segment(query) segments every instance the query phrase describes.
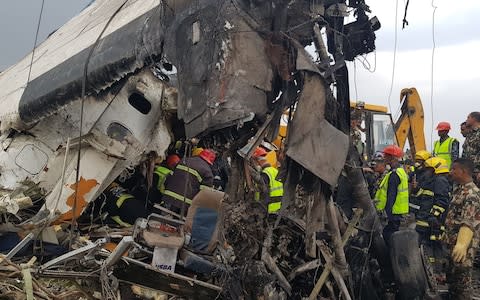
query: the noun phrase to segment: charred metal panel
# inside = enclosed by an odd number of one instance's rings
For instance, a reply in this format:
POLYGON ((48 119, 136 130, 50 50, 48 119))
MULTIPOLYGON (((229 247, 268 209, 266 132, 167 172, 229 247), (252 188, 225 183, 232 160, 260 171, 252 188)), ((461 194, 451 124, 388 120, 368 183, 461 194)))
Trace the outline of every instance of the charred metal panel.
POLYGON ((209 131, 230 126, 253 114, 264 115, 267 111, 267 92, 271 90, 273 73, 271 65, 265 51, 265 41, 245 20, 232 2, 204 0, 194 3, 177 16, 170 28, 167 36, 166 51, 168 57, 176 65, 178 72, 179 89, 178 116, 184 120, 188 138, 197 135, 208 129, 209 131))
POLYGON ((348 148, 349 140, 348 136, 329 123, 325 118, 325 108, 327 87, 319 75, 305 72, 304 86, 298 102, 298 106, 290 128, 287 155, 318 177, 334 187, 346 160, 348 148))
POLYGON ((150 265, 139 262, 134 263, 133 259, 127 259, 128 265, 124 263, 117 265, 114 271, 114 276, 118 277, 120 281, 139 285, 153 289, 160 290, 172 295, 180 295, 189 299, 213 299, 218 298, 222 290, 220 287, 189 278, 175 273, 171 274, 156 269, 150 265))
MULTIPOLYGON (((87 94, 97 93, 111 86, 114 82, 144 66, 147 60, 162 53, 163 32, 160 19, 159 9, 154 9, 129 23, 100 40, 89 62, 88 73, 88 80, 86 90, 87 94)), ((19 111, 21 120, 26 123, 33 123, 53 113, 63 106, 80 97, 85 63, 93 45, 92 45, 45 73, 32 80, 25 89, 19 104, 19 111)))

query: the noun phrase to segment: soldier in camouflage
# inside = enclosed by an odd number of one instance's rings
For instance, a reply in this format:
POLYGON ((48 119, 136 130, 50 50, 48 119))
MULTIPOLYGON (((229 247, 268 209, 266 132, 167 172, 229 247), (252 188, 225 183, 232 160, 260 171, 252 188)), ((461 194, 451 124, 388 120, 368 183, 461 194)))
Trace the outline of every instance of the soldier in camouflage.
POLYGON ((449 293, 452 299, 472 299, 472 273, 474 254, 479 245, 480 213, 480 189, 472 182, 472 177, 474 166, 470 160, 459 158, 453 164, 450 173, 451 178, 457 185, 453 192, 453 197, 449 207, 445 222, 445 243, 448 253, 447 281, 449 285, 449 293))
POLYGON ((466 126, 469 128, 469 132, 467 133, 465 141, 463 145, 463 150, 462 157, 468 159, 472 161, 474 165, 474 169, 473 180, 479 187, 480 183, 480 112, 473 112, 468 115, 466 122, 466 126))
POLYGON ((361 111, 357 110, 353 110, 351 114, 351 126, 350 133, 352 142, 355 148, 358 152, 360 156, 362 161, 362 165, 364 164, 365 154, 365 145, 362 140, 362 134, 363 128, 361 127, 362 121, 362 115, 361 111))

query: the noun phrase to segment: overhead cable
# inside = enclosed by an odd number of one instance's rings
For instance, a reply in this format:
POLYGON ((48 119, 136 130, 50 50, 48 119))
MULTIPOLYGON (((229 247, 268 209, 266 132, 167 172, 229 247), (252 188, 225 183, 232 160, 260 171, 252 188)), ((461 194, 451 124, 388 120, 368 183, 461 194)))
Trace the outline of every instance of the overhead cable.
POLYGON ((43 13, 44 4, 45 0, 42 0, 41 7, 38 20, 35 37, 34 43, 32 51, 31 59, 30 63, 26 86, 30 81, 31 72, 33 63, 35 51, 38 39, 39 31, 41 23, 41 21, 43 13))
POLYGON ((398 31, 397 27, 398 15, 398 0, 396 0, 395 13, 395 27, 394 33, 395 31, 394 42, 393 63, 392 69, 391 82, 388 97, 388 103, 389 111, 392 112, 391 101, 391 97, 394 83, 395 75, 396 61, 397 45, 398 31))
MULTIPOLYGON (((101 38, 115 16, 118 14, 128 1, 129 0, 125 0, 114 12, 110 17, 102 30, 92 46, 86 60, 84 65, 83 74, 81 94, 81 101, 80 118, 79 131, 78 148, 76 170, 76 186, 75 184, 74 202, 72 208, 72 218, 70 235, 72 235, 72 233, 76 224, 75 224, 78 195, 80 174, 80 166, 82 135, 82 131, 84 115, 84 104, 86 96, 86 89, 88 69, 88 65, 93 54, 101 38)), ((72 236, 70 236, 70 249, 71 247, 72 236)))
POLYGON ((434 0, 432 0, 431 5, 433 9, 432 14, 432 44, 431 65, 431 76, 430 80, 431 85, 430 88, 431 92, 430 95, 431 117, 431 125, 430 142, 433 150, 433 142, 434 120, 434 108, 433 104, 434 84, 434 62, 436 46, 435 35, 435 15, 437 7, 434 3, 434 0))

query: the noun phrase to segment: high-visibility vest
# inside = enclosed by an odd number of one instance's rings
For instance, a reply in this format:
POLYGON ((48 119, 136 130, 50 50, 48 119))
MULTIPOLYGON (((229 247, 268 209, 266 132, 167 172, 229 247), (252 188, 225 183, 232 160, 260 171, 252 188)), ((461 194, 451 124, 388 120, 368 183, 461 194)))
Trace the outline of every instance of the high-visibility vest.
POLYGON ((154 173, 158 175, 159 178, 157 184, 157 189, 161 192, 163 193, 165 189, 165 184, 164 186, 167 177, 173 173, 171 170, 166 167, 162 166, 156 166, 154 170, 154 173))
MULTIPOLYGON (((281 198, 283 195, 283 183, 275 179, 278 174, 278 169, 271 167, 266 167, 261 171, 268 176, 269 180, 269 192, 270 202, 268 205, 268 213, 273 213, 278 211, 281 207, 281 198)), ((256 201, 260 200, 260 194, 257 192, 255 195, 256 201)))
MULTIPOLYGON (((396 214, 398 215, 403 214, 407 214, 409 211, 408 176, 403 168, 399 167, 395 171, 400 179, 400 184, 398 185, 396 198, 392 210, 392 214, 396 214)), ((387 200, 388 182, 392 171, 390 171, 383 179, 380 184, 379 188, 375 195, 376 206, 377 210, 382 211, 385 209, 386 204, 387 200)))
MULTIPOLYGON (((190 167, 180 164, 176 165, 176 170, 180 170, 189 173, 195 177, 198 181, 200 184, 200 188, 201 190, 206 189, 211 189, 211 187, 204 185, 202 185, 203 179, 198 171, 190 167)), ((192 199, 188 198, 184 195, 179 194, 173 191, 167 190, 163 190, 163 194, 171 197, 182 202, 184 202, 190 205, 192 204, 192 199)))
POLYGON ((449 137, 445 140, 441 144, 439 140, 435 141, 433 155, 437 157, 445 159, 447 162, 448 168, 450 169, 452 161, 452 157, 451 154, 453 142, 457 140, 456 139, 451 137, 449 137))

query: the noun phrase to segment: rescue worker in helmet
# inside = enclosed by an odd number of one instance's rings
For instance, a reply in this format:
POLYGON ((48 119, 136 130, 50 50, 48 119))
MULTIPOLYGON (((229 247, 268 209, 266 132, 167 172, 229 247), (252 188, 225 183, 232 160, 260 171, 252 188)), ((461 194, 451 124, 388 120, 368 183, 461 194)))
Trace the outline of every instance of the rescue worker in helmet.
POLYGON ((414 171, 410 174, 410 178, 413 186, 412 187, 414 191, 416 187, 415 185, 422 181, 425 171, 425 161, 430 158, 432 157, 431 153, 425 150, 420 150, 415 153, 415 158, 414 171))
POLYGON ((389 245, 391 236, 394 232, 398 231, 400 226, 401 220, 404 215, 408 214, 409 210, 408 176, 404 169, 400 166, 400 160, 403 156, 403 152, 402 149, 395 145, 388 145, 383 151, 385 162, 391 168, 382 180, 376 193, 374 199, 376 207, 378 211, 386 214, 388 222, 383 231, 383 236, 387 245, 389 245))
POLYGON ((417 215, 419 207, 425 203, 425 197, 432 196, 428 194, 430 194, 433 188, 433 170, 428 170, 425 166, 425 161, 431 157, 431 153, 425 150, 421 150, 416 152, 415 157, 415 161, 414 170, 409 175, 409 185, 410 199, 411 207, 415 207, 415 215, 417 215))
MULTIPOLYGON (((415 214, 416 227, 415 228, 418 233, 419 233, 420 241, 424 241, 429 240, 430 234, 430 224, 429 226, 430 211, 433 205, 434 199, 434 177, 435 169, 429 164, 428 166, 424 166, 422 180, 417 183, 416 189, 413 190, 413 193, 410 197, 410 206, 413 210, 415 214)), ((431 162, 431 158, 426 160, 431 162)))
POLYGON ((281 207, 281 202, 283 194, 283 184, 276 179, 279 170, 269 164, 266 159, 267 151, 261 147, 257 147, 252 156, 253 163, 255 168, 259 173, 254 172, 252 177, 257 184, 258 191, 255 194, 255 200, 264 203, 267 208, 269 214, 275 213, 279 211, 281 207))
POLYGON ((213 184, 213 175, 211 167, 216 157, 216 153, 210 149, 203 149, 197 156, 187 157, 183 158, 176 166, 171 175, 167 177, 165 184, 165 188, 163 192, 162 201, 166 207, 176 213, 181 213, 186 214, 187 210, 191 203, 194 196, 203 188, 211 188, 213 184))
POLYGON ((433 156, 442 158, 446 160, 448 168, 450 169, 451 163, 459 157, 459 144, 458 140, 449 136, 448 134, 451 129, 450 123, 446 122, 441 122, 437 125, 436 129, 440 138, 439 140, 435 141, 434 145, 433 156))
POLYGON ((375 196, 375 194, 378 189, 381 182, 383 178, 387 172, 387 168, 384 157, 383 152, 378 152, 373 155, 372 160, 369 164, 370 167, 373 171, 373 173, 368 172, 364 173, 368 186, 369 193, 372 200, 375 196))
POLYGON ((449 206, 451 198, 452 186, 448 178, 449 172, 447 161, 441 158, 433 157, 426 161, 426 166, 434 169, 433 200, 432 206, 429 212, 429 217, 428 221, 430 228, 430 235, 428 239, 438 241, 445 230, 443 225, 446 217, 446 211, 449 206))
MULTIPOLYGON (((228 183, 229 171, 229 167, 227 162, 221 155, 217 155, 212 166, 212 172, 214 177, 213 182, 213 189, 221 191, 225 191, 228 183)), ((196 146, 192 150, 192 156, 198 156, 204 149, 204 148, 196 146)))
MULTIPOLYGON (((431 265, 432 270, 436 273, 441 272, 441 266, 438 262, 438 258, 442 258, 444 254, 440 240, 444 234, 445 230, 444 224, 447 213, 446 211, 450 202, 451 188, 448 178, 449 171, 447 163, 443 158, 433 157, 425 161, 426 172, 430 175, 429 186, 425 186, 425 189, 421 197, 420 208, 416 216, 416 230, 419 234, 419 242, 424 245, 423 251, 431 265)), ((419 194, 422 190, 422 189, 419 190, 419 194)))

